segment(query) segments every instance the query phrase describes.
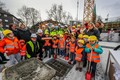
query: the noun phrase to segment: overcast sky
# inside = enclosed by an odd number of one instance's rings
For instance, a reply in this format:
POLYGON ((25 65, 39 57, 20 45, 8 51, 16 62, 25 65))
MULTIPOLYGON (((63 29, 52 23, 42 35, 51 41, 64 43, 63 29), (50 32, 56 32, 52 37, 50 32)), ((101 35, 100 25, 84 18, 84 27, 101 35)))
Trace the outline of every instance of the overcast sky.
MULTIPOLYGON (((6 4, 7 9, 9 9, 9 12, 13 14, 18 17, 17 12, 17 10, 21 8, 24 4, 25 5, 29 7, 32 7, 40 11, 41 12, 42 20, 48 19, 47 18, 46 10, 49 10, 52 5, 52 4, 56 3, 57 4, 61 4, 63 5, 63 9, 66 11, 70 12, 74 19, 75 17, 76 19, 77 9, 77 0, 0 0, 6 4)), ((99 15, 103 17, 103 18, 107 18, 106 17, 109 12, 109 17, 115 17, 120 16, 120 0, 96 0, 96 7, 97 15, 99 15)), ((79 19, 82 19, 83 15, 84 3, 83 4, 84 0, 80 0, 80 4, 79 7, 80 5, 79 12, 79 19)))

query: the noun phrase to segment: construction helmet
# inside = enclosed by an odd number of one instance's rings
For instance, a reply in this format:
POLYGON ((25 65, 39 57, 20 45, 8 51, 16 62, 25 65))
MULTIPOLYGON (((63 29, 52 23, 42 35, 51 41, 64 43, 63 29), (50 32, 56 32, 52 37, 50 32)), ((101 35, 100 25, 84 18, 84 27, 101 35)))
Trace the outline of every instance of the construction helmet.
POLYGON ((83 38, 87 38, 88 40, 89 36, 87 35, 83 35, 83 38))
POLYGON ((38 29, 37 33, 40 34, 38 33, 43 33, 42 29, 38 29))
POLYGON ((64 35, 60 34, 60 37, 63 38, 63 36, 64 35))
POLYGON ((83 38, 83 34, 79 34, 78 37, 79 38, 83 38))
POLYGON ((80 43, 84 44, 84 40, 78 40, 78 43, 80 43))
POLYGON ((11 33, 12 33, 12 31, 8 29, 7 29, 3 31, 4 36, 6 36, 11 33))
POLYGON ((72 28, 77 28, 74 26, 72 26, 72 28))
POLYGON ((88 40, 89 41, 97 41, 97 37, 93 35, 89 37, 88 40))
POLYGON ((45 32, 45 35, 49 35, 49 33, 47 32, 45 32))
POLYGON ((31 36, 31 38, 37 38, 37 35, 34 33, 32 33, 31 36))
POLYGON ((80 27, 80 25, 77 25, 77 27, 80 27))

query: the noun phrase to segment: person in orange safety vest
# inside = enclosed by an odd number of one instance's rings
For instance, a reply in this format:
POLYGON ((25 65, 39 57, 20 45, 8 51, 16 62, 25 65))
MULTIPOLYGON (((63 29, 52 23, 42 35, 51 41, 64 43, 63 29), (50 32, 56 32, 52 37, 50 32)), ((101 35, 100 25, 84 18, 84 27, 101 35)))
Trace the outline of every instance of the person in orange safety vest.
POLYGON ((26 52, 26 45, 24 40, 20 40, 19 42, 20 46, 19 44, 20 50, 21 60, 25 60, 26 52))
POLYGON ((61 33, 60 36, 58 44, 59 51, 58 55, 62 57, 65 57, 65 40, 63 35, 61 33))
POLYGON ((13 32, 10 30, 7 29, 3 31, 4 36, 5 36, 1 42, 0 43, 0 52, 4 54, 5 52, 10 60, 9 60, 7 65, 6 63, 6 67, 9 67, 14 65, 15 63, 16 65, 16 59, 18 63, 19 62, 21 61, 21 57, 19 52, 20 50, 19 46, 19 42, 17 38, 15 37, 14 36, 13 32))
POLYGON ((76 70, 79 70, 81 72, 82 71, 83 63, 83 54, 85 54, 85 50, 83 49, 85 49, 84 44, 84 40, 78 40, 78 43, 75 49, 76 58, 75 56, 76 64, 76 70))
POLYGON ((44 43, 43 48, 45 52, 45 54, 44 58, 46 58, 49 53, 49 58, 51 58, 51 50, 52 46, 51 43, 52 45, 52 40, 50 39, 53 39, 49 37, 49 33, 47 32, 45 32, 45 37, 42 38, 43 41, 44 39, 44 43))
POLYGON ((86 45, 85 52, 87 52, 87 60, 89 61, 90 69, 93 69, 89 71, 92 71, 92 75, 94 78, 95 74, 97 62, 98 64, 100 61, 100 53, 101 55, 103 51, 102 48, 98 43, 97 37, 93 35, 88 38, 89 43, 87 44, 86 45), (91 66, 90 64, 91 62, 91 66))
POLYGON ((72 64, 75 64, 75 52, 76 42, 76 38, 73 36, 72 35, 69 47, 70 51, 70 59, 68 63, 71 64, 72 61, 72 64))
POLYGON ((52 54, 55 60, 57 58, 58 50, 58 44, 59 40, 56 34, 54 34, 52 41, 52 54))

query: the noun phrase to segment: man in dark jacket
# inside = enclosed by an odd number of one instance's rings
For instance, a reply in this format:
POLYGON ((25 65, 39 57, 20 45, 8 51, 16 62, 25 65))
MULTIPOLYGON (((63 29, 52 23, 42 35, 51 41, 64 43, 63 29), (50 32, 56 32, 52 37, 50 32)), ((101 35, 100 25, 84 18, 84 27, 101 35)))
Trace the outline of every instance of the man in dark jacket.
POLYGON ((24 24, 20 24, 20 26, 18 30, 18 32, 21 40, 22 39, 26 41, 24 42, 28 42, 30 40, 30 36, 31 34, 29 30, 27 29, 26 28, 24 24))
POLYGON ((31 36, 31 40, 27 42, 26 46, 27 52, 26 56, 28 57, 26 58, 30 58, 35 57, 39 58, 39 51, 40 53, 39 49, 40 51, 40 46, 37 40, 37 35, 36 34, 32 34, 31 36))
POLYGON ((41 61, 43 57, 43 50, 42 52, 43 43, 44 41, 42 39, 43 35, 43 31, 40 29, 38 29, 37 34, 37 41, 39 42, 40 48, 40 53, 39 56, 41 61))

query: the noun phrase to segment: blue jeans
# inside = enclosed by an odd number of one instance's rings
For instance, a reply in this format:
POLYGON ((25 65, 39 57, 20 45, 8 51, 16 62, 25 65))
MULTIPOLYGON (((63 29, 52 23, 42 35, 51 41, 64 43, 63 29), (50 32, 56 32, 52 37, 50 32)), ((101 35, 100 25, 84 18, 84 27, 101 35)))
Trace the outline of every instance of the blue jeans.
POLYGON ((57 55, 65 56, 65 51, 64 50, 60 50, 59 48, 59 54, 57 55))
POLYGON ((75 55, 76 57, 75 53, 71 52, 70 53, 70 61, 73 61, 74 63, 75 59, 75 55))

